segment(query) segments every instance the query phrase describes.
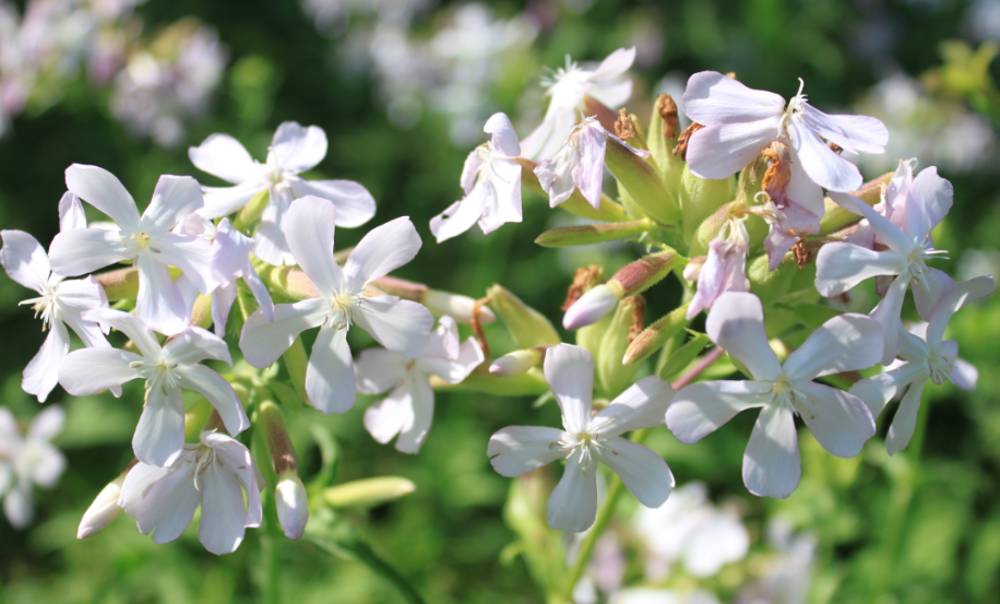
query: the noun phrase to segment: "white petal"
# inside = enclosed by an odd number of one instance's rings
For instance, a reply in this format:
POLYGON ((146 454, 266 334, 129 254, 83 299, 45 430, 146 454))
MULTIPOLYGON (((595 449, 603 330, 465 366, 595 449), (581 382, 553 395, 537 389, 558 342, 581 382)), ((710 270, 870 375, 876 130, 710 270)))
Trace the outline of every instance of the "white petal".
POLYGON ((570 458, 565 465, 564 474, 549 498, 547 506, 547 521, 550 528, 570 532, 582 532, 592 525, 596 516, 597 487, 596 482, 596 464, 590 464, 586 467, 570 458))
POLYGON ((930 237, 931 231, 945 216, 950 210, 952 206, 954 193, 952 184, 938 175, 936 167, 932 166, 921 171, 913 180, 908 193, 905 209, 906 231, 920 242, 930 237))
POLYGON ((428 310, 419 303, 390 296, 363 297, 351 312, 352 319, 375 339, 386 348, 413 355, 422 349, 426 342, 434 323, 433 317, 428 310))
POLYGON ((776 139, 777 134, 778 118, 769 118, 748 122, 725 123, 707 126, 695 132, 690 138, 685 158, 692 173, 707 179, 720 179, 728 177, 752 162, 766 146, 776 139))
POLYGON ((303 127, 299 124, 294 122, 284 122, 278 128, 273 137, 268 154, 268 164, 279 166, 284 169, 298 173, 311 169, 320 163, 327 153, 328 144, 326 134, 321 128, 314 126, 303 127))
POLYGON ((628 388, 613 400, 610 405, 599 411, 590 423, 590 430, 605 437, 616 436, 637 429, 651 427, 661 424, 664 420, 664 415, 673 398, 674 393, 669 384, 655 376, 650 376, 642 379, 628 388))
POLYGON ((793 380, 809 380, 815 377, 836 373, 865 369, 879 363, 883 345, 883 333, 880 325, 866 316, 852 313, 847 313, 829 319, 814 331, 801 346, 791 353, 784 364, 784 371, 793 380))
POLYGON ((668 428, 680 440, 685 443, 695 443, 726 423, 741 411, 765 405, 771 401, 770 387, 764 383, 748 381, 722 380, 701 382, 686 386, 676 393, 665 414, 665 420, 668 428))
POLYGON ((803 108, 803 118, 808 127, 829 141, 852 153, 866 153, 879 154, 884 152, 889 136, 888 130, 882 122, 876 118, 862 115, 834 114, 827 114, 806 103, 803 108))
POLYGON ((49 441, 56 437, 62 431, 65 421, 65 413, 61 407, 53 406, 48 406, 32 420, 27 436, 31 439, 35 439, 49 441))
POLYGON ((458 354, 452 359, 437 357, 424 356, 417 360, 418 366, 424 371, 435 375, 452 384, 456 384, 463 381, 480 365, 484 362, 485 356, 479 342, 473 338, 469 338, 459 345, 458 354))
POLYGON ((203 187, 204 205, 198 214, 211 219, 229 215, 243 208, 254 196, 267 191, 267 187, 255 181, 250 181, 242 184, 230 187, 203 187))
POLYGON ((891 221, 871 206, 851 195, 831 191, 829 195, 832 201, 844 208, 867 219, 870 227, 876 232, 878 239, 886 244, 891 249, 905 255, 910 253, 913 247, 913 237, 905 233, 891 221))
POLYGON ((354 248, 345 263, 344 274, 348 281, 359 289, 365 284, 390 272, 408 263, 415 257, 421 246, 421 239, 409 218, 404 216, 393 220, 377 227, 368 232, 354 248))
POLYGON ((911 385, 907 390, 900 403, 886 436, 886 447, 889 454, 894 454, 907 446, 913 435, 920 407, 921 399, 926 382, 920 381, 911 385))
POLYGON ((25 287, 38 292, 45 291, 51 271, 48 257, 44 249, 33 236, 23 231, 15 230, 1 230, 0 237, 3 246, 0 250, 0 262, 10 278, 25 287))
POLYGON ((139 273, 139 285, 136 303, 136 316, 147 324, 150 328, 168 335, 179 333, 189 325, 190 308, 170 274, 167 266, 153 258, 145 255, 139 257, 136 262, 139 273))
POLYGON ((434 395, 429 383, 423 376, 415 375, 411 373, 408 377, 406 386, 411 407, 408 421, 403 423, 396 444, 396 449, 403 453, 417 454, 431 427, 434 415, 434 395))
POLYGON ((319 292, 328 295, 340 289, 343 281, 340 269, 333 257, 335 216, 337 211, 328 200, 312 196, 295 199, 285 215, 281 227, 290 250, 297 263, 313 282, 319 292))
MULTIPOLYGON (((479 220, 479 225, 484 234, 489 234, 507 223, 518 223, 522 221, 521 188, 521 165, 515 161, 510 161, 497 159, 490 162, 484 170, 484 175, 477 184, 477 188, 482 187, 484 198, 482 205, 482 215, 479 220)), ((598 168, 603 176, 603 166, 598 168)))
POLYGON ((354 371, 350 348, 347 342, 347 330, 328 327, 322 327, 319 332, 313 345, 306 370, 305 385, 309 404, 324 413, 336 412, 341 413, 348 410, 353 406, 355 399, 354 371))
POLYGON ((916 307, 920 316, 926 320, 930 320, 935 307, 947 291, 951 290, 956 284, 948 274, 941 270, 929 267, 921 279, 915 279, 911 281, 910 285, 916 307))
POLYGON ((249 427, 249 420, 238 397, 229 382, 216 372, 209 368, 202 365, 187 365, 178 367, 176 371, 180 378, 180 386, 185 389, 194 390, 198 392, 207 399, 219 414, 227 431, 231 435, 236 435, 249 427))
POLYGON ((209 136, 198 146, 188 148, 188 155, 192 164, 200 170, 218 177, 234 184, 243 182, 253 176, 257 167, 249 153, 242 144, 230 135, 217 133, 209 136))
POLYGON ((290 202, 285 196, 278 194, 272 186, 269 193, 270 201, 265 208, 254 236, 255 246, 255 254, 266 263, 281 266, 295 263, 281 227, 290 202))
POLYGON ((905 363, 899 366, 874 376, 859 381, 851 387, 850 393, 863 401, 869 409, 874 417, 878 417, 888 401, 894 398, 911 384, 917 381, 927 381, 929 377, 919 363, 905 363))
POLYGON ((849 457, 859 454, 866 441, 875 434, 876 426, 871 411, 861 399, 847 392, 823 384, 811 383, 796 383, 796 389, 806 397, 795 396, 794 402, 796 410, 821 445, 831 453, 843 457, 849 457))
POLYGON ((966 390, 971 390, 975 389, 978 378, 978 371, 976 367, 970 363, 960 358, 955 360, 952 371, 950 375, 950 380, 959 388, 966 390))
POLYGON ((163 348, 165 354, 173 363, 184 365, 198 363, 209 359, 216 360, 231 364, 232 362, 228 347, 225 341, 211 332, 196 326, 190 326, 183 332, 171 338, 163 348))
POLYGON ((4 511, 11 525, 16 528, 22 529, 28 526, 31 522, 34 516, 33 503, 29 484, 17 484, 7 492, 4 501, 4 511))
POLYGON ((683 110, 692 121, 705 125, 724 123, 755 121, 767 118, 777 119, 783 113, 785 102, 782 96, 766 91, 749 88, 737 80, 715 71, 700 71, 689 77, 682 99, 683 110))
POLYGON ((577 121, 577 112, 575 108, 567 111, 551 105, 540 125, 521 141, 522 157, 536 161, 541 161, 551 158, 562 147, 577 121))
POLYGON ((823 296, 835 296, 848 291, 860 283, 872 277, 899 274, 904 268, 905 261, 897 252, 887 251, 875 251, 852 243, 840 242, 831 242, 822 246, 817 254, 815 286, 823 296))
POLYGON ((480 218, 484 210, 485 198, 485 187, 474 187, 470 193, 461 200, 453 203, 444 211, 430 220, 430 228, 438 243, 455 237, 469 230, 480 218))
POLYGON ((61 232, 55 236, 50 245, 50 259, 53 272, 66 276, 82 275, 122 261, 128 258, 125 247, 121 240, 121 234, 116 230, 91 226, 84 229, 77 229, 61 232))
POLYGON ((375 440, 382 444, 387 444, 402 430, 404 425, 412 423, 413 409, 409 394, 404 385, 401 384, 395 388, 382 400, 370 406, 365 412, 363 422, 366 429, 375 440))
POLYGON ((148 390, 147 397, 132 440, 133 451, 138 459, 145 463, 161 466, 169 466, 180 456, 184 443, 184 410, 179 390, 154 387, 148 390))
POLYGON ((926 341, 931 344, 940 343, 945 330, 952 315, 968 302, 980 299, 992 294, 996 288, 996 284, 992 276, 979 276, 960 283, 944 295, 935 308, 929 321, 926 341))
POLYGON ((664 459, 648 448, 620 437, 614 437, 604 442, 604 447, 598 450, 599 458, 614 471, 633 495, 646 507, 656 508, 665 502, 675 484, 674 478, 664 459))
POLYGON ((303 484, 297 475, 293 474, 280 480, 275 488, 275 502, 279 523, 286 537, 290 539, 298 539, 304 534, 305 526, 308 520, 308 497, 303 484))
POLYGON ((590 353, 584 348, 568 344, 559 344, 547 350, 543 364, 545 377, 560 406, 564 426, 569 433, 577 433, 585 430, 591 420, 590 414, 592 401, 594 368, 590 353))
POLYGON ((623 47, 615 50, 604 59, 590 75, 591 82, 602 82, 618 78, 624 74, 632 65, 635 59, 636 53, 635 45, 627 48, 623 47))
POLYGON ((97 166, 78 164, 73 164, 65 170, 65 180, 67 189, 108 216, 118 225, 127 231, 133 230, 139 224, 139 214, 134 200, 119 180, 113 174, 97 166))
POLYGON ((139 462, 129 471, 122 485, 119 505, 137 521, 140 532, 147 534, 155 531, 154 540, 158 543, 165 543, 178 538, 189 523, 200 499, 194 483, 194 462, 184 461, 171 468, 163 468, 139 462))
POLYGON ((69 337, 64 325, 60 323, 54 323, 39 350, 24 369, 22 376, 22 389, 27 393, 36 396, 39 402, 45 402, 48 396, 59 382, 59 369, 69 350, 69 337))
POLYGON ((547 427, 521 426, 510 426, 497 431, 490 437, 487 452, 491 464, 495 471, 504 476, 512 477, 521 475, 553 462, 564 455, 558 443, 563 433, 558 429, 547 427))
POLYGON ((293 304, 280 304, 275 306, 273 320, 268 320, 259 309, 248 318, 241 333, 239 345, 247 361, 255 367, 264 368, 274 363, 304 330, 321 325, 327 314, 327 304, 321 299, 316 298, 299 301, 293 304))
POLYGON ((44 488, 52 488, 66 467, 66 460, 62 453, 55 447, 48 443, 34 443, 35 449, 33 453, 36 457, 31 468, 31 480, 36 484, 44 488))
POLYGON ((138 371, 130 367, 130 363, 141 361, 141 357, 131 352, 110 348, 82 348, 71 352, 64 358, 58 369, 59 382, 66 391, 75 395, 91 394, 121 385, 140 376, 138 371))
POLYGON ((857 190, 862 184, 863 180, 859 170, 854 164, 834 152, 831 148, 803 123, 793 117, 789 122, 788 132, 793 152, 808 176, 818 185, 828 190, 841 192, 857 190))
POLYGON ((201 187, 195 179, 189 176, 162 175, 158 180, 150 203, 142 215, 143 228, 162 231, 172 229, 182 217, 199 209, 203 206, 201 187))
POLYGON ((199 480, 202 496, 201 519, 199 525, 199 536, 202 543, 208 551, 218 555, 230 553, 238 548, 244 537, 246 522, 243 493, 236 477, 215 463, 211 463, 201 474, 199 480))
POLYGON ((250 450, 237 440, 219 432, 202 432, 201 439, 203 444, 214 449, 218 457, 229 471, 235 474, 246 492, 246 512, 245 527, 258 527, 262 519, 262 511, 260 499, 260 488, 257 478, 258 469, 254 466, 250 450))
POLYGON ((706 323, 706 332, 713 341, 746 366, 754 378, 764 380, 774 379, 779 375, 780 367, 777 358, 768 343, 763 324, 763 312, 760 300, 753 294, 741 292, 725 292, 717 299, 710 310, 706 323))
POLYGON ((516 132, 508 116, 505 113, 499 112, 493 114, 485 123, 483 129, 484 132, 491 135, 491 139, 490 143, 493 149, 497 150, 509 157, 516 157, 520 155, 520 147, 516 132))
POLYGON ((331 201, 336 209, 335 220, 334 224, 339 227, 351 228, 360 226, 366 223, 376 214, 376 203, 371 193, 362 184, 349 180, 298 180, 293 183, 293 189, 297 196, 314 196, 331 201))
POLYGON ((86 215, 79 197, 68 191, 63 194, 58 205, 60 231, 73 230, 87 227, 87 222, 86 215))
POLYGON ((901 314, 907 283, 901 278, 897 277, 893 282, 877 306, 870 313, 871 318, 881 325, 883 336, 884 346, 881 360, 883 364, 888 364, 897 356, 899 344, 899 334, 902 327, 901 314))
POLYGON ((155 244, 160 251, 158 257, 162 263, 175 266, 181 270, 184 278, 189 279, 199 292, 208 294, 222 283, 217 274, 215 263, 217 259, 215 249, 209 241, 202 237, 181 236, 170 233, 157 236, 155 244))
POLYGON ((358 390, 365 394, 376 394, 385 392, 402 382, 406 369, 407 357, 397 352, 379 348, 370 348, 361 352, 356 361, 355 368, 358 381, 358 390))
POLYGON ((788 408, 778 405, 769 405, 763 408, 757 419, 743 458, 743 480, 749 491, 754 495, 784 498, 791 494, 799 483, 801 472, 796 430, 793 412, 788 408))
POLYGON ((122 311, 109 309, 100 309, 92 314, 98 321, 123 333, 134 343, 141 355, 148 357, 155 357, 160 354, 161 348, 157 339, 148 326, 137 317, 131 314, 122 311))

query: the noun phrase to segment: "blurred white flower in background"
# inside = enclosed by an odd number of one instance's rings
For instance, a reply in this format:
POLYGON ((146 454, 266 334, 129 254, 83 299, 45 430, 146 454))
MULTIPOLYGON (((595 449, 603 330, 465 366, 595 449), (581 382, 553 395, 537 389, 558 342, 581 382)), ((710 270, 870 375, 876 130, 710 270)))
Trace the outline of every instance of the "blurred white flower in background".
POLYGON ((756 583, 743 590, 735 600, 736 604, 802 604, 806 602, 811 583, 816 554, 817 540, 813 535, 806 533, 794 533, 792 527, 786 522, 780 519, 774 519, 768 525, 767 529, 769 545, 778 553, 770 562, 762 578, 756 583))
POLYGON ((63 428, 64 414, 61 408, 53 406, 45 409, 35 417, 23 435, 13 415, 8 409, 0 407, 0 494, 3 498, 3 509, 8 520, 15 528, 25 528, 33 519, 33 484, 47 489, 53 487, 65 468, 66 462, 62 453, 50 442, 63 428))

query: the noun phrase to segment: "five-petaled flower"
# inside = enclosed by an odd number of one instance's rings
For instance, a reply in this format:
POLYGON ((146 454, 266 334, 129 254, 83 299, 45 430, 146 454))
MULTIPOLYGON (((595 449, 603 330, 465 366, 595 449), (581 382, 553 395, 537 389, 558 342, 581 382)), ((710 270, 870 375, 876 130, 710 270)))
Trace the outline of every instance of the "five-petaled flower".
POLYGON ((204 187, 205 207, 200 213, 209 218, 226 216, 242 208, 255 196, 267 192, 269 198, 255 236, 257 256, 270 264, 293 264, 293 259, 281 225, 291 201, 299 197, 313 196, 329 200, 337 207, 337 227, 358 227, 375 215, 375 201, 367 189, 357 182, 346 180, 306 180, 299 175, 317 166, 327 154, 328 143, 325 132, 317 126, 304 127, 295 122, 283 122, 275 132, 264 163, 257 162, 235 138, 225 134, 212 134, 198 146, 189 149, 189 158, 196 168, 234 184, 229 187, 204 187))
POLYGON ((769 345, 764 329, 761 302, 751 293, 729 292, 717 299, 708 316, 706 330, 711 339, 747 368, 752 380, 713 380, 688 385, 677 392, 665 416, 667 426, 681 442, 693 443, 713 432, 743 410, 761 408, 743 459, 743 480, 750 492, 759 496, 787 497, 797 486, 801 474, 794 415, 799 415, 823 447, 837 456, 854 456, 875 432, 875 423, 871 412, 861 399, 844 391, 813 381, 818 377, 835 373, 862 369, 877 364, 881 353, 882 331, 877 322, 862 315, 850 313, 834 317, 821 325, 781 364, 769 345))
POLYGON ((670 386, 656 377, 645 378, 627 389, 597 414, 592 415, 593 363, 590 354, 582 348, 564 343, 547 349, 543 371, 562 412, 563 430, 547 427, 512 426, 501 429, 491 436, 487 450, 493 469, 505 476, 518 476, 562 458, 566 460, 565 471, 548 502, 548 524, 559 530, 581 532, 593 524, 596 512, 598 462, 602 462, 611 468, 644 506, 657 507, 667 499, 674 485, 674 478, 665 461, 649 448, 621 437, 623 433, 660 424, 672 394, 670 386))
POLYGON ((7 409, 0 406, 0 494, 4 499, 3 504, 4 512, 9 522, 16 528, 24 528, 31 522, 33 515, 32 484, 45 488, 52 488, 67 465, 63 454, 50 442, 62 429, 65 414, 60 407, 51 406, 40 412, 33 420, 23 436, 12 413, 7 409))
POLYGON ((385 398, 367 409, 364 418, 365 427, 376 440, 384 444, 398 435, 395 447, 400 451, 414 454, 418 452, 430 429, 434 413, 434 396, 429 377, 434 375, 451 384, 461 383, 485 358, 481 347, 473 337, 460 342, 456 323, 451 317, 443 316, 436 331, 427 337, 421 349, 412 355, 380 348, 367 349, 360 354, 356 362, 358 389, 365 394, 390 393, 385 398))
POLYGON ((347 337, 348 329, 356 322, 387 349, 404 352, 419 350, 433 327, 433 317, 427 309, 418 303, 383 294, 370 286, 372 281, 409 262, 421 247, 421 240, 408 217, 401 217, 372 229, 353 249, 342 269, 333 259, 335 208, 330 202, 306 196, 293 202, 284 220, 285 234, 295 260, 315 286, 318 296, 294 303, 276 305, 272 320, 259 310, 247 319, 239 342, 246 360, 256 367, 267 367, 276 361, 304 330, 319 327, 305 374, 305 386, 309 404, 326 413, 346 411, 352 407, 356 396, 354 369, 347 337))
POLYGON ((604 170, 604 163, 608 134, 595 117, 587 117, 571 130, 563 146, 548 159, 541 161, 534 170, 542 188, 549 197, 550 207, 555 207, 566 201, 576 189, 595 208, 600 207, 604 170))
POLYGON ((240 400, 228 382, 214 370, 202 364, 206 359, 231 363, 230 353, 225 342, 210 332, 193 326, 161 345, 154 333, 136 317, 120 311, 106 310, 94 314, 95 318, 125 334, 135 346, 136 352, 112 348, 88 348, 76 350, 67 355, 60 367, 59 382, 67 392, 76 395, 90 394, 121 385, 134 379, 145 379, 145 403, 131 442, 137 459, 145 463, 162 466, 171 465, 181 454, 184 446, 185 412, 181 394, 183 390, 192 390, 204 396, 219 414, 228 432, 234 435, 249 427, 249 421, 240 400))

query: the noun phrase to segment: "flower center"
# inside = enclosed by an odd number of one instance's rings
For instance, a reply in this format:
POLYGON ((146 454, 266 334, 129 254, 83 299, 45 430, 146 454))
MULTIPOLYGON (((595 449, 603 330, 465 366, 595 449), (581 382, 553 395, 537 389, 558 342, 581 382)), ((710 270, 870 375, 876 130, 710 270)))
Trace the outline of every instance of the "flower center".
POLYGON ((808 98, 804 91, 804 82, 802 78, 799 78, 800 85, 796 94, 788 102, 780 123, 779 130, 780 134, 787 135, 787 128, 791 119, 802 113, 804 105, 808 102, 808 98))
POLYGON ((336 329, 345 329, 350 327, 351 323, 350 311, 358 302, 358 296, 346 291, 341 291, 329 299, 329 307, 327 320, 328 324, 336 329))
POLYGON ((129 366, 133 369, 137 370, 140 374, 147 382, 147 388, 150 390, 157 388, 168 390, 176 389, 178 385, 177 377, 175 371, 177 364, 162 358, 155 361, 143 360, 131 362, 129 366))
POLYGON ((52 286, 47 284, 44 292, 39 296, 23 300, 18 304, 21 306, 30 306, 36 319, 41 319, 43 332, 50 328, 53 321, 57 320, 58 312, 58 301, 55 290, 52 286))
POLYGON ((954 358, 941 352, 933 349, 927 359, 929 377, 935 384, 940 385, 945 383, 951 380, 951 374, 954 367, 954 358))
POLYGON ((558 108, 566 110, 575 108, 581 103, 586 92, 586 83, 589 76, 588 72, 581 69, 567 57, 565 67, 557 69, 551 77, 542 83, 548 87, 547 93, 552 99, 552 105, 558 108))
POLYGON ((599 450, 603 448, 603 444, 597 435, 591 432, 585 430, 577 433, 564 433, 558 445, 566 454, 567 459, 575 458, 578 463, 585 468, 589 468, 592 464, 596 463, 596 455, 599 450))

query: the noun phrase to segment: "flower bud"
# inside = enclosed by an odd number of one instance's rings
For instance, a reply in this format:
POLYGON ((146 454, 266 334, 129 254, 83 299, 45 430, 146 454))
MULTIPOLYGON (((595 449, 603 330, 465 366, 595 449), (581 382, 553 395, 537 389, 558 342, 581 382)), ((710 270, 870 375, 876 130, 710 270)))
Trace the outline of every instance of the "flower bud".
POLYGON ((542 351, 538 348, 517 350, 504 355, 496 359, 489 367, 489 374, 500 377, 509 377, 523 374, 532 368, 540 364, 542 359, 542 351))
POLYGON ((119 515, 121 508, 118 503, 126 472, 123 472, 112 481, 105 485, 82 516, 77 532, 77 539, 83 539, 87 538, 103 529, 119 515))
POLYGON ((352 507, 368 508, 386 503, 413 493, 416 489, 415 484, 407 478, 392 476, 383 476, 356 480, 327 488, 324 492, 324 501, 334 508, 352 507))
MULTIPOLYGON (((827 235, 851 225, 861 220, 861 216, 848 210, 833 202, 830 198, 826 197, 824 201, 825 211, 820 223, 820 233, 827 235)), ((867 182, 858 190, 849 194, 869 205, 874 205, 880 201, 882 188, 890 182, 894 173, 888 172, 867 182)))
POLYGON ((662 179, 650 162, 625 143, 614 137, 608 137, 607 141, 605 161, 608 168, 619 184, 620 192, 648 216, 665 225, 677 225, 680 221, 680 212, 675 199, 667 190, 662 179))
POLYGON ((621 360, 622 364, 629 365, 638 362, 648 357, 658 350, 667 342, 687 326, 688 322, 686 318, 687 304, 680 306, 651 324, 640 332, 629 344, 621 360))
POLYGON ((548 346, 558 344, 561 340, 559 334, 546 317, 526 304, 511 292, 499 284, 495 284, 487 290, 487 296, 491 305, 506 327, 519 348, 529 348, 537 346, 548 346))
POLYGON ((650 127, 647 137, 647 147, 668 191, 674 198, 674 204, 678 203, 677 192, 680 188, 680 180, 686 165, 682 158, 672 152, 680 132, 677 106, 671 96, 662 92, 657 99, 650 121, 650 127))
POLYGON ((434 314, 438 316, 450 316, 460 323, 470 323, 474 312, 477 312, 479 322, 483 324, 493 323, 496 319, 495 314, 485 305, 480 305, 476 309, 476 300, 470 297, 438 290, 428 289, 423 296, 422 303, 434 314))
POLYGON ((584 293, 580 298, 569 307, 564 315, 562 323, 565 329, 573 330, 594 323, 612 311, 624 295, 624 290, 620 284, 609 282, 592 288, 584 293))
POLYGON ((616 283, 622 290, 624 297, 640 293, 664 279, 675 266, 679 258, 674 250, 668 250, 647 255, 624 266, 616 272, 607 283, 614 288, 616 283))
POLYGON ((583 245, 619 240, 633 239, 656 228, 656 223, 647 217, 637 220, 607 223, 602 223, 553 228, 543 232, 535 239, 535 243, 541 246, 554 248, 583 245))
POLYGON ((719 213, 721 207, 732 200, 734 194, 732 178, 714 180, 701 178, 685 167, 681 176, 679 198, 683 221, 682 227, 685 240, 692 243, 692 253, 703 253, 707 246, 708 241, 714 238, 714 233, 706 235, 707 239, 703 238, 702 225, 715 214, 719 213), (698 237, 691 241, 697 232, 698 237))
POLYGON ((290 539, 298 539, 303 535, 308 517, 308 499, 304 486, 296 472, 289 471, 280 477, 275 490, 275 503, 279 523, 286 537, 290 539))
POLYGON ((622 360, 631 338, 642 324, 642 319, 645 303, 641 296, 630 296, 623 299, 617 307, 603 336, 595 362, 596 373, 601 390, 610 399, 624 391, 633 381, 639 365, 623 365, 622 360))

